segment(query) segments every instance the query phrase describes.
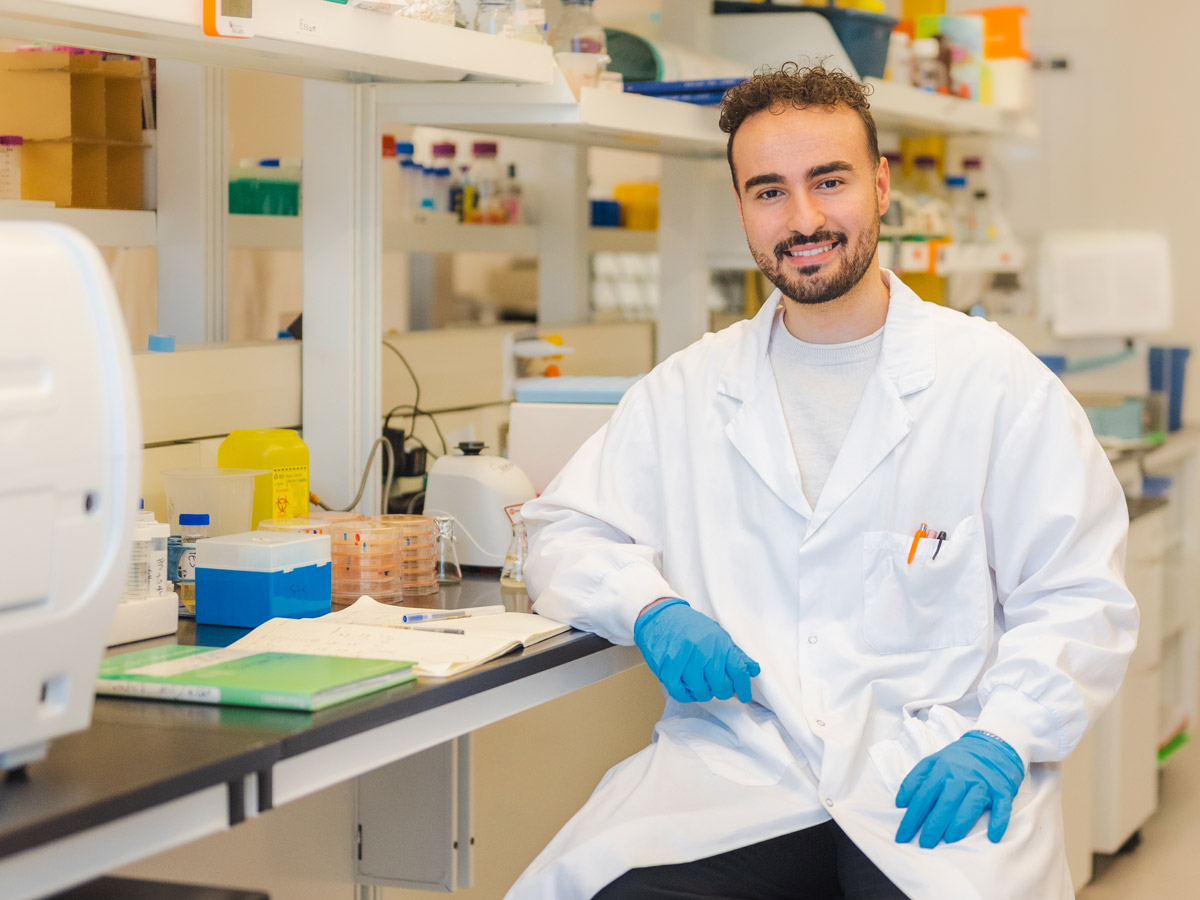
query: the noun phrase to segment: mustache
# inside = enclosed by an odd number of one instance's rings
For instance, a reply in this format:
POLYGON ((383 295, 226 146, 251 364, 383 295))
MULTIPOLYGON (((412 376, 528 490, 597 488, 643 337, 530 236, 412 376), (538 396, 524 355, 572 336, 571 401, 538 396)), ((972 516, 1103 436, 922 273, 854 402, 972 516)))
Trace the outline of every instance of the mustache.
POLYGON ((805 235, 798 233, 794 233, 788 238, 778 243, 774 249, 777 259, 781 260, 788 251, 796 247, 811 244, 829 242, 847 243, 847 236, 843 233, 820 230, 810 235, 805 235))

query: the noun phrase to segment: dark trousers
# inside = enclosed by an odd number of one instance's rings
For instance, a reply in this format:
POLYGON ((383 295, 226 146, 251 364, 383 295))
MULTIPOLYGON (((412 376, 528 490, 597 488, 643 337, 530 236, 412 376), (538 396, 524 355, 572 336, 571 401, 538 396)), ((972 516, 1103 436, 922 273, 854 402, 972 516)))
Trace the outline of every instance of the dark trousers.
POLYGON ((809 828, 693 862, 632 869, 600 891, 593 900, 753 900, 907 900, 904 894, 878 869, 832 820, 809 828))

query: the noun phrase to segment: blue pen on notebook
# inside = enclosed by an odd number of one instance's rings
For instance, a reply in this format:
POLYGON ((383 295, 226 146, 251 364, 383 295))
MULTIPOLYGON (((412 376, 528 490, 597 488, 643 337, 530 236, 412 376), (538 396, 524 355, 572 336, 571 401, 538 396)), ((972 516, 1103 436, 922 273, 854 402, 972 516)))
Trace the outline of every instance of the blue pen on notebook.
POLYGON ((462 618, 503 613, 506 609, 501 605, 494 605, 482 607, 457 609, 430 610, 419 613, 408 613, 404 615, 402 621, 406 624, 421 622, 462 618))

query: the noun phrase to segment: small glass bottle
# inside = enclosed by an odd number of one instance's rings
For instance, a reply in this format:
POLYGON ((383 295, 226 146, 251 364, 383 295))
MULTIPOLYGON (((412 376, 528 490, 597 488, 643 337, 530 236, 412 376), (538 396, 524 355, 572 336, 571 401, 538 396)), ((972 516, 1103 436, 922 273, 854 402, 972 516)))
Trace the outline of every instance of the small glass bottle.
POLYGON ((196 545, 197 541, 207 538, 210 518, 208 514, 182 514, 179 516, 180 534, 179 556, 175 574, 181 603, 184 609, 191 614, 195 614, 195 591, 196 545))
POLYGON ((458 561, 455 545, 456 539, 453 527, 455 519, 451 516, 440 516, 434 516, 435 528, 435 562, 438 584, 454 584, 462 581, 462 571, 458 561))
POLYGON ((476 31, 508 38, 514 37, 514 0, 479 0, 477 11, 473 27, 476 31))
POLYGON ((561 17, 557 25, 552 41, 554 52, 567 52, 605 54, 606 50, 606 41, 604 29, 595 17, 593 10, 593 0, 563 0, 561 17))
POLYGON ((21 173, 20 160, 23 143, 23 137, 12 135, 0 135, 0 200, 21 200, 21 173))
POLYGON ((528 546, 526 526, 518 511, 514 516, 512 527, 512 537, 500 575, 500 583, 502 588, 517 590, 523 590, 525 586, 524 567, 528 554, 528 546))

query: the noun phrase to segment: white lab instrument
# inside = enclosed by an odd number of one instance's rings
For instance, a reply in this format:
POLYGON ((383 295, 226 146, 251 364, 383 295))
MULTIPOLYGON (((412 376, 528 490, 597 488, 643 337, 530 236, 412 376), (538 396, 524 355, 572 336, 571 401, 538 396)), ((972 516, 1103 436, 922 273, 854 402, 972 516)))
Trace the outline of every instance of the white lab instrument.
POLYGON ((75 230, 48 223, 4 223, 0 225, 0 268, 5 278, 5 326, 0 329, 0 561, 4 573, 0 587, 0 769, 16 768, 43 757, 48 740, 89 725, 95 677, 128 570, 140 481, 141 428, 128 339, 107 268, 97 249, 75 230))
POLYGON ((597 376, 565 376, 554 378, 527 378, 518 380, 515 392, 517 401, 510 406, 508 457, 527 474, 538 494, 543 491, 584 442, 610 419, 625 391, 641 377, 597 376))
POLYGON ((483 445, 466 442, 459 445, 464 455, 444 455, 435 460, 429 471, 424 510, 428 516, 452 516, 456 523, 455 533, 462 538, 458 543, 460 565, 499 568, 504 564, 507 549, 512 539, 512 526, 504 507, 522 504, 535 496, 536 492, 527 475, 515 464, 504 458, 482 454, 483 445))
POLYGON ((1094 230, 1050 232, 1044 239, 1040 252, 1039 293, 1043 317, 1049 321, 1054 335, 1063 338, 1113 336, 1124 337, 1168 331, 1172 325, 1172 286, 1170 252, 1166 236, 1152 232, 1094 230))

